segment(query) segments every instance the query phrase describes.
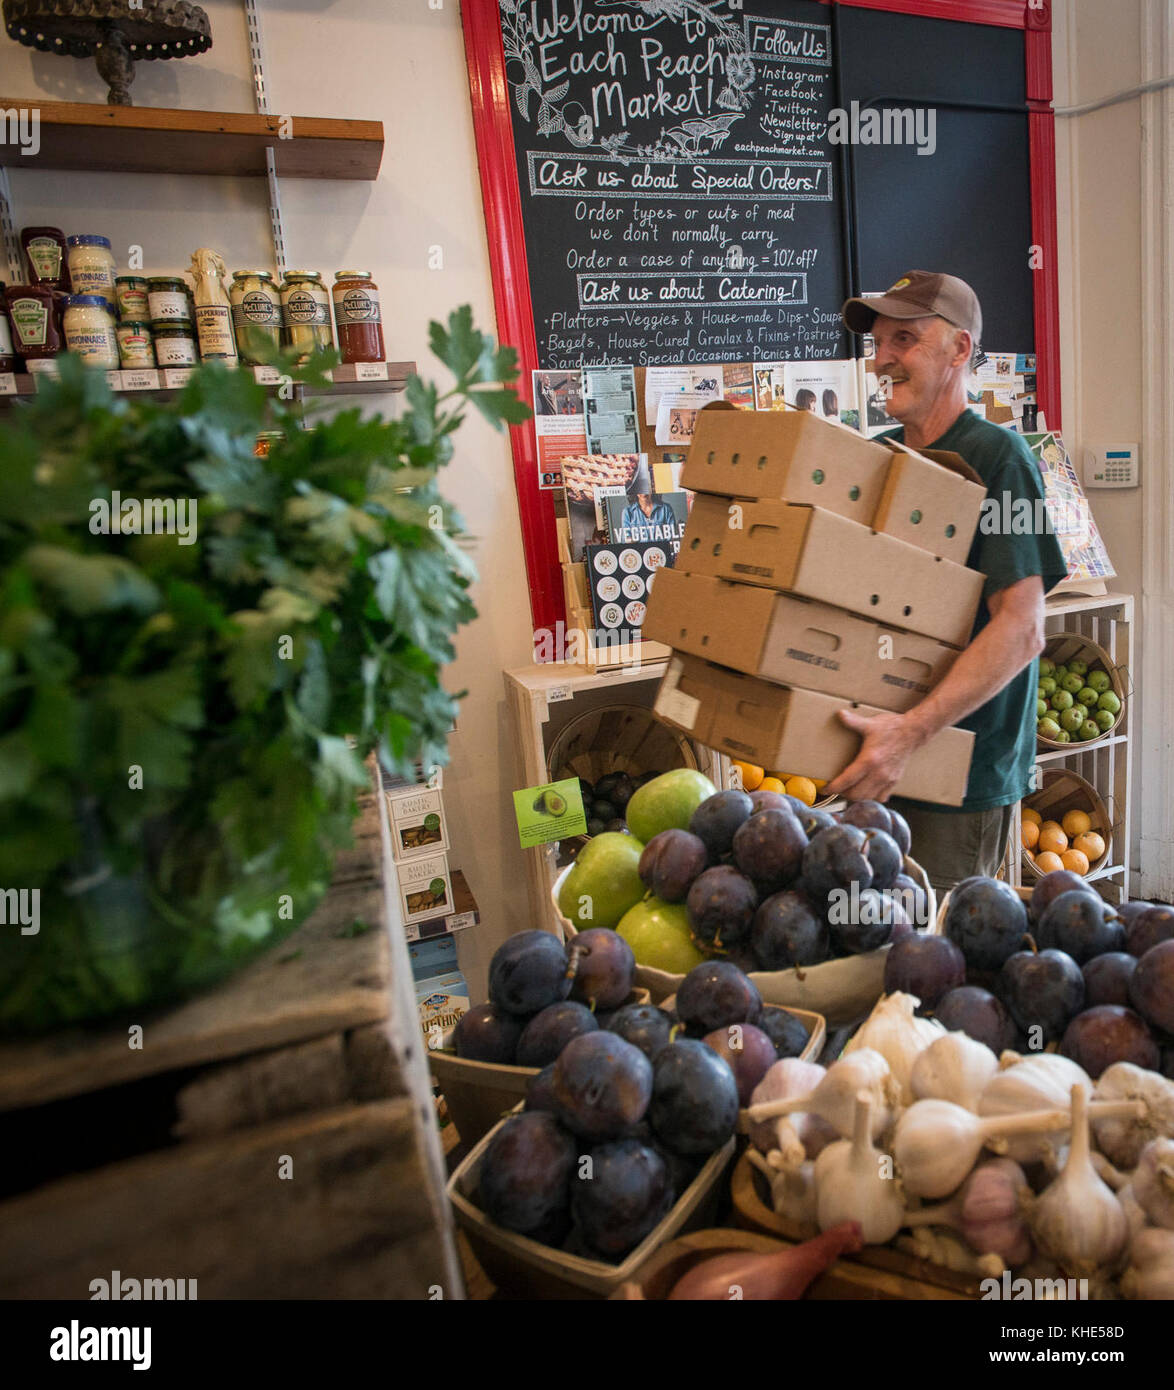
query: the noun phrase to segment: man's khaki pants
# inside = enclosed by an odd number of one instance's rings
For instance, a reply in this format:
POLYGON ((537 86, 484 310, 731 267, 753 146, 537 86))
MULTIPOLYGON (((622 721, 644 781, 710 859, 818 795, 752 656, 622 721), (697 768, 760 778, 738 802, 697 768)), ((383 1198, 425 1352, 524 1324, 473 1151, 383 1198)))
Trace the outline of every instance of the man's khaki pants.
POLYGON ((973 875, 996 876, 1003 860, 1014 808, 1010 805, 979 812, 947 813, 929 810, 894 797, 888 802, 908 820, 911 833, 911 857, 923 867, 939 898, 959 881, 973 875))

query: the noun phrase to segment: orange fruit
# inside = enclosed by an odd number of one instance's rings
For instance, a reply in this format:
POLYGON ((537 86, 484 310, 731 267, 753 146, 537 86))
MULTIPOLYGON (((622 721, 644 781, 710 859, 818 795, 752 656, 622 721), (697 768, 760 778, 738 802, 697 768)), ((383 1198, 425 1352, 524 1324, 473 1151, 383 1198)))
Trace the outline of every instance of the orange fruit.
POLYGON ((1063 853, 1069 846, 1068 837, 1056 822, 1046 822, 1039 828, 1038 842, 1039 850, 1047 852, 1053 852, 1058 855, 1063 853))
POLYGON ((742 789, 747 792, 755 791, 761 786, 765 774, 763 768, 752 764, 735 760, 732 765, 740 771, 742 789))
POLYGON ((1037 854, 1035 860, 1037 868, 1044 874, 1063 869, 1064 865, 1059 855, 1049 851, 1037 854))
POLYGON ((1072 849, 1085 855, 1091 864, 1100 858, 1105 852, 1106 847, 1104 838, 1098 833, 1090 830, 1078 835, 1072 843, 1072 849))
POLYGON ((1062 828, 1069 837, 1073 838, 1091 829, 1091 820, 1088 814, 1082 810, 1073 809, 1065 813, 1061 822, 1062 828))
POLYGON ((817 794, 817 790, 812 780, 801 776, 793 776, 786 781, 785 786, 787 794, 795 797, 809 806, 814 804, 817 794))
POLYGON ((1042 822, 1042 818, 1039 812, 1033 808, 1028 806, 1021 806, 1021 821, 1024 822, 1030 821, 1038 827, 1042 822))
POLYGON ((1069 848, 1060 856, 1063 867, 1073 872, 1083 875, 1087 874, 1089 870, 1089 861, 1085 854, 1078 850, 1069 848))
POLYGON ((779 793, 785 793, 785 785, 777 776, 765 776, 759 785, 758 790, 771 791, 779 793))
POLYGON ((1033 821, 1023 821, 1021 829, 1023 847, 1031 851, 1036 847, 1040 835, 1039 826, 1033 821))
POLYGON ((818 791, 827 786, 827 782, 828 781, 814 778, 809 779, 818 791))

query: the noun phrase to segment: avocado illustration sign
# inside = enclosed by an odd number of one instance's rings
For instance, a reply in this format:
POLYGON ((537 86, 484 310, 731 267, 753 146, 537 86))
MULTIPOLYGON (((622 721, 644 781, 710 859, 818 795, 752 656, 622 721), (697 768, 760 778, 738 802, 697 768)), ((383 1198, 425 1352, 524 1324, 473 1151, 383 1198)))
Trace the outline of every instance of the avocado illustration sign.
POLYGON ((576 776, 561 781, 514 791, 513 796, 520 841, 523 848, 559 840, 586 833, 587 826, 580 784, 576 776))
POLYGON ((726 0, 498 0, 540 367, 553 369, 617 362, 641 364, 841 356, 841 234, 828 122, 832 99, 831 30, 823 7, 808 0, 760 1, 771 14, 755 15, 726 0))

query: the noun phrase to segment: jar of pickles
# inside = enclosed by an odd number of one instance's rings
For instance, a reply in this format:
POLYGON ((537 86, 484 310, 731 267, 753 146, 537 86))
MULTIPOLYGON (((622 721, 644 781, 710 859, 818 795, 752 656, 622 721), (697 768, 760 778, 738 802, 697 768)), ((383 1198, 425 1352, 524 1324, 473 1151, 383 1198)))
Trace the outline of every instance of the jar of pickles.
POLYGON ((228 292, 240 361, 247 365, 266 365, 273 360, 281 345, 282 309, 281 297, 270 272, 263 270, 235 271, 228 292))
POLYGON ((294 270, 287 273, 280 292, 286 344, 297 352, 299 362, 305 362, 315 350, 334 346, 330 322, 330 299, 319 272, 294 270))
POLYGON ((378 288, 369 271, 339 270, 332 291, 334 312, 341 358, 344 363, 383 362, 385 358, 378 288))

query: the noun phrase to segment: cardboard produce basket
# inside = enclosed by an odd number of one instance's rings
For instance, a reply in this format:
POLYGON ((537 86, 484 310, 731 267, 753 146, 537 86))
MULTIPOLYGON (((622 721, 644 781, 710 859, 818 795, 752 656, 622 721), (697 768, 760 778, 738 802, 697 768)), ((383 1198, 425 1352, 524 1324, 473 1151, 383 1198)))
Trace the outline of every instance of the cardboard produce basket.
POLYGON ((1086 660, 1091 671, 1099 666, 1110 676, 1110 688, 1122 703, 1113 724, 1094 739, 1064 743, 1037 735, 1037 746, 1042 749, 1078 752, 1096 748, 1115 733, 1122 720, 1131 691, 1128 687, 1128 669, 1116 664, 1110 654, 1093 640, 1078 633, 1060 633, 1049 636, 1043 655, 1057 664, 1066 664, 1072 657, 1086 660))
POLYGON ((723 1190, 723 1179, 735 1151, 734 1137, 711 1155, 665 1217, 632 1252, 617 1264, 576 1256, 516 1234, 497 1225, 479 1208, 476 1198, 481 1166, 496 1125, 455 1170, 446 1188, 457 1221, 489 1279, 503 1292, 524 1297, 548 1299, 606 1298, 630 1279, 661 1245, 686 1232, 708 1224, 715 1218, 723 1190))
MULTIPOLYGON (((539 1068, 474 1061, 443 1050, 430 1050, 428 1054, 429 1067, 444 1096, 449 1114, 463 1143, 474 1145, 511 1110, 524 1100, 529 1081, 539 1072, 539 1068)), ((634 988, 624 1005, 649 1003, 651 998, 647 989, 634 988)))
MULTIPOLYGON (((882 995, 885 959, 890 946, 886 945, 873 952, 830 960, 819 965, 774 972, 751 972, 749 977, 759 989, 763 1001, 797 1011, 808 1011, 822 1016, 832 1028, 849 1023, 865 1015, 882 995)), ((637 964, 636 983, 649 990, 653 1002, 660 1003, 676 993, 685 976, 637 964)), ((927 896, 927 931, 938 933, 941 919, 934 891, 922 867, 906 856, 903 871, 919 885, 927 896)), ((566 940, 575 935, 575 927, 560 911, 557 898, 571 865, 558 876, 551 893, 552 908, 566 940)))
MULTIPOLYGON (((1022 804, 1039 812, 1043 821, 1053 820, 1059 822, 1069 810, 1081 810, 1089 815, 1092 830, 1101 836, 1105 843, 1104 853, 1089 863, 1089 874, 1094 873, 1109 861, 1115 827, 1106 802, 1086 779, 1067 767, 1044 770, 1041 790, 1024 798, 1022 804)), ((1033 859, 1028 857, 1028 850, 1020 846, 1023 870, 1033 882, 1045 876, 1033 859)))

